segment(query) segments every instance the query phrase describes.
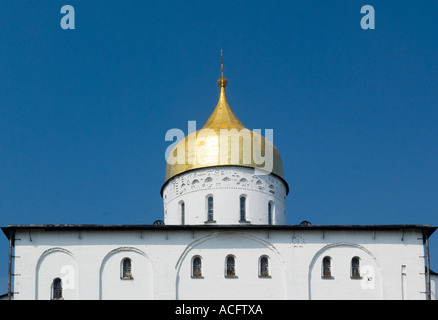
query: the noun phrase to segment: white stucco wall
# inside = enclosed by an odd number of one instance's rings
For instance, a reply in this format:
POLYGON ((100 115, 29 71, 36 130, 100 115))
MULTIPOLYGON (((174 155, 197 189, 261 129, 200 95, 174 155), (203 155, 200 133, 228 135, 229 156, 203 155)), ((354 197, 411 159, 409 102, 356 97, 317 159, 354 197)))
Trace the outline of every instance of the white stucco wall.
POLYGON ((435 275, 431 275, 431 300, 438 300, 437 292, 438 286, 438 275, 434 274, 435 275))
POLYGON ((268 224, 268 202, 273 203, 273 211, 272 224, 279 225, 286 223, 286 187, 280 179, 273 175, 257 175, 255 169, 231 166, 227 167, 208 168, 191 171, 172 178, 163 189, 164 218, 166 225, 182 225, 180 202, 185 202, 185 225, 205 224, 207 220, 207 197, 211 195, 214 200, 214 220, 216 224, 241 224, 240 217, 240 196, 246 196, 247 219, 250 224, 268 224))
POLYGON ((186 229, 182 228, 172 229, 164 227, 158 229, 115 231, 70 231, 17 230, 15 248, 14 291, 14 299, 51 299, 52 280, 58 277, 63 280, 63 298, 68 299, 425 299, 424 252, 420 230, 388 231, 364 230, 315 230, 311 228, 282 229, 220 228, 186 229), (122 280, 120 274, 120 265, 123 258, 132 259, 133 280, 122 280), (226 260, 227 255, 234 255, 236 264, 236 278, 225 278, 226 260), (360 258, 362 279, 351 279, 350 268, 351 259, 356 256, 360 258), (202 278, 192 278, 191 262, 194 255, 202 258, 202 278), (322 260, 326 255, 332 258, 332 279, 322 279, 322 260), (269 258, 269 277, 259 277, 259 263, 261 255, 269 258))

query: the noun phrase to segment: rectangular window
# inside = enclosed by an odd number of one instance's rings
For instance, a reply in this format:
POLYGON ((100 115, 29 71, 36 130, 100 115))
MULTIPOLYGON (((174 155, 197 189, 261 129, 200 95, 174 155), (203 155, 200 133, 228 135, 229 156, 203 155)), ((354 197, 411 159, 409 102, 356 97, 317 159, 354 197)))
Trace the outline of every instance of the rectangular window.
POLYGON ((213 212, 213 198, 214 197, 210 196, 207 201, 208 201, 208 221, 212 221, 214 220, 213 217, 214 219, 213 212))
POLYGON ((131 259, 127 258, 125 258, 122 263, 122 279, 133 279, 132 274, 131 259))
POLYGON ((183 202, 182 201, 180 205, 181 207, 181 225, 185 225, 185 203, 183 202))
POLYGON ((229 278, 234 278, 236 277, 235 266, 235 260, 234 256, 227 256, 226 261, 226 277, 229 278))
POLYGON ((269 202, 268 205, 268 224, 271 225, 272 225, 273 211, 273 206, 271 202, 269 202))
POLYGON ((260 260, 260 269, 259 276, 262 277, 269 277, 269 265, 268 258, 266 257, 261 257, 260 260))
POLYGON ((359 279, 361 278, 360 273, 360 262, 358 257, 354 257, 351 262, 351 278, 355 279, 359 279))
POLYGON ((62 283, 60 278, 55 278, 53 282, 53 300, 63 300, 62 293, 62 283))
POLYGON ((323 258, 323 266, 322 278, 328 279, 332 279, 331 270, 331 258, 327 256, 323 258))
POLYGON ((199 257, 194 257, 192 263, 193 264, 192 269, 192 277, 195 278, 202 278, 202 265, 201 258, 199 257))
POLYGON ((243 196, 241 196, 240 199, 240 220, 242 221, 246 221, 246 198, 243 196))

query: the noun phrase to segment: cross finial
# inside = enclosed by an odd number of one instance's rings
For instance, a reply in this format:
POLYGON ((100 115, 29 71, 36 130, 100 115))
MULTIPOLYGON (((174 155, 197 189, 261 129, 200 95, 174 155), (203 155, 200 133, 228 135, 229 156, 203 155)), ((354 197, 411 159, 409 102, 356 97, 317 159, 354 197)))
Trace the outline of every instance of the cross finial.
POLYGON ((221 50, 221 76, 223 79, 224 75, 224 71, 223 56, 223 50, 221 50))
POLYGON ((221 50, 221 78, 218 80, 217 85, 222 88, 225 88, 228 84, 227 78, 226 80, 224 77, 224 72, 223 55, 223 50, 221 50))

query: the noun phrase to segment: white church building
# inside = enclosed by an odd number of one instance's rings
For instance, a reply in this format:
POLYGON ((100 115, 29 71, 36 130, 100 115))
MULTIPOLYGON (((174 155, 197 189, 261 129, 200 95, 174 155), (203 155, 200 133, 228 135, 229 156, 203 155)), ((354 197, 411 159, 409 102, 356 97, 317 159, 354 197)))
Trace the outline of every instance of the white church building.
POLYGON ((429 267, 429 238, 437 228, 429 225, 313 225, 306 221, 298 225, 286 225, 286 198, 290 189, 284 178, 282 162, 279 152, 269 141, 257 133, 246 129, 233 113, 226 99, 225 88, 229 82, 222 76, 217 83, 221 90, 219 102, 202 130, 190 134, 174 145, 167 164, 164 184, 161 190, 164 208, 164 221, 158 221, 152 225, 10 225, 1 229, 9 240, 9 293, 4 297, 17 300, 82 299, 261 299, 435 299, 435 287, 438 277, 429 267), (262 163, 255 154, 265 155, 262 163), (231 147, 233 141, 237 141, 238 148, 231 147), (229 135, 221 140, 223 131, 229 135))

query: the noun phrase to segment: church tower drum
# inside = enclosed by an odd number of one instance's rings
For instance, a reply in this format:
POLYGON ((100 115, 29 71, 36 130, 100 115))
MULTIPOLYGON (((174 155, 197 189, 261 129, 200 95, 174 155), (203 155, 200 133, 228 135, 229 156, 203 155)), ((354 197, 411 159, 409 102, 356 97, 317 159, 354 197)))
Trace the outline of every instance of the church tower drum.
POLYGON ((220 88, 220 97, 216 107, 202 129, 192 133, 179 141, 169 155, 175 161, 167 161, 165 181, 161 191, 164 207, 165 225, 192 225, 209 224, 232 225, 246 224, 269 225, 281 225, 286 224, 285 208, 288 185, 284 179, 282 160, 276 147, 261 135, 245 128, 232 111, 228 103, 225 92, 228 81, 222 76, 217 83, 220 88), (264 157, 264 161, 260 162, 260 157, 264 157))

